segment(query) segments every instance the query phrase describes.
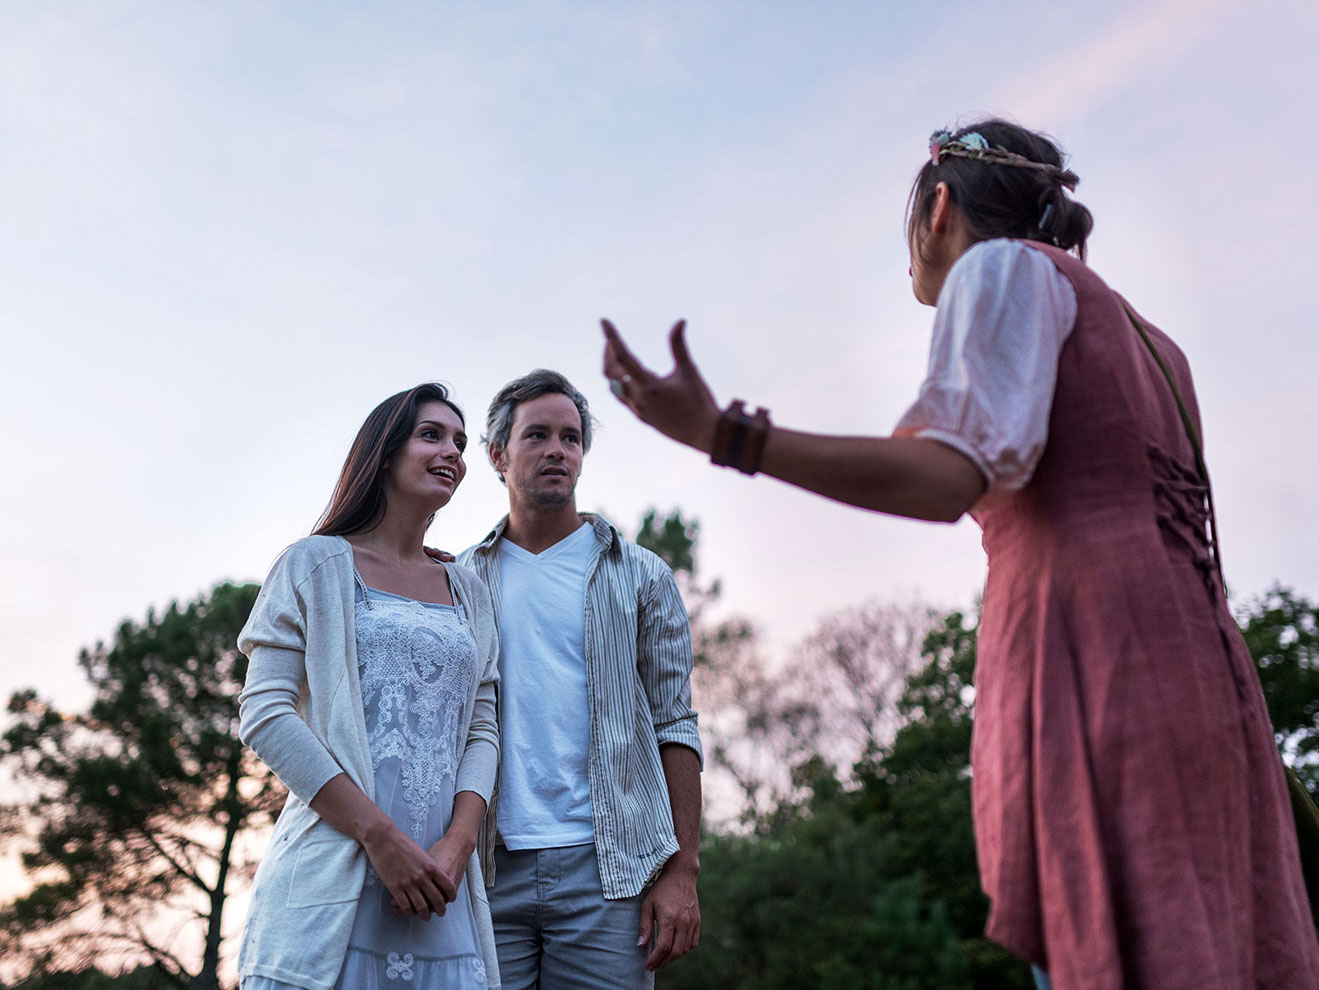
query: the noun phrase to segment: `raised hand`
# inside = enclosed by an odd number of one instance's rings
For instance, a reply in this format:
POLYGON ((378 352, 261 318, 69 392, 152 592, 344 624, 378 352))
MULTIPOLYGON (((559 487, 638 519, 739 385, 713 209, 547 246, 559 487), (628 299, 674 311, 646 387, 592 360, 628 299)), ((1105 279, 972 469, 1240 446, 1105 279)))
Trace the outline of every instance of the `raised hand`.
POLYGON ((605 318, 601 323, 605 334, 604 373, 610 380, 613 393, 644 422, 670 437, 704 452, 710 451, 720 413, 711 391, 690 357, 685 340, 685 321, 677 321, 670 333, 670 345, 675 362, 674 370, 665 376, 658 376, 640 363, 627 347, 613 325, 605 318))

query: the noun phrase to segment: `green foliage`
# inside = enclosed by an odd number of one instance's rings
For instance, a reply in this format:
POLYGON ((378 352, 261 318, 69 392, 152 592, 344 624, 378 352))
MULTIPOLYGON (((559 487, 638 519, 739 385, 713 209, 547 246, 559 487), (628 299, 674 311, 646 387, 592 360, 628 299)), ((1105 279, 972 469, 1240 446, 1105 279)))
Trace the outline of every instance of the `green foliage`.
MULTIPOLYGON (((896 706, 902 723, 889 745, 854 767, 850 783, 843 784, 819 755, 802 761, 793 769, 793 783, 805 789, 805 800, 780 802, 754 816, 749 834, 707 836, 702 850, 702 942, 699 950, 674 964, 664 977, 666 987, 776 988, 780 987, 1031 988, 1027 967, 982 935, 988 905, 978 883, 971 815, 969 756, 974 695, 975 630, 960 612, 944 615, 922 644, 923 666, 909 677, 896 706)), ((1270 714, 1285 755, 1314 788, 1319 764, 1319 607, 1289 590, 1276 587, 1244 611, 1239 623, 1258 665, 1270 714)))
POLYGON ((1293 808, 1298 820, 1298 836, 1302 865, 1316 923, 1319 928, 1319 902, 1313 895, 1319 888, 1319 840, 1316 836, 1319 814, 1314 802, 1319 799, 1319 606, 1290 590, 1277 585, 1249 604, 1239 617, 1242 634, 1255 660, 1271 718, 1283 757, 1296 776, 1289 781, 1293 808))
POLYGON ((703 935, 700 949, 674 964, 664 975, 665 987, 740 987, 773 990, 806 987, 871 987, 898 990, 970 986, 958 939, 943 903, 914 876, 892 877, 887 865, 893 842, 860 816, 846 793, 819 781, 815 792, 823 796, 800 808, 784 809, 752 836, 708 836, 703 849, 702 895, 703 935))
POLYGON ((1239 618, 1242 634, 1256 663, 1272 722, 1284 755, 1312 795, 1319 797, 1319 604, 1307 600, 1291 590, 1275 585, 1261 597, 1250 603, 1239 618))
POLYGON ((796 766, 793 777, 809 796, 799 803, 782 803, 755 818, 753 830, 745 835, 708 835, 703 845, 701 885, 703 932, 700 949, 677 962, 664 974, 665 987, 789 988, 984 988, 1029 990, 1032 984, 1026 966, 982 936, 988 903, 979 889, 970 812, 969 756, 975 635, 960 613, 951 613, 928 634, 922 646, 923 665, 909 677, 896 707, 906 721, 888 746, 852 768, 852 784, 844 785, 818 755, 796 766))
POLYGON ((246 674, 246 661, 234 643, 255 599, 257 586, 224 584, 183 607, 174 602, 162 615, 150 611, 144 623, 123 622, 111 646, 99 643, 79 656, 94 695, 87 713, 61 713, 30 690, 17 691, 8 702, 9 723, 0 739, 0 760, 34 791, 31 803, 7 806, 0 817, 0 839, 19 846, 34 886, 0 908, 7 958, 27 958, 35 972, 49 970, 53 962, 80 964, 107 946, 136 946, 179 985, 215 987, 223 907, 235 877, 251 865, 234 862, 234 841, 244 829, 268 821, 283 797, 283 788, 238 741, 236 696, 246 674), (205 923, 205 953, 200 972, 192 973, 142 925, 152 912, 171 905, 187 909, 205 923))
POLYGON ((661 520, 657 509, 651 507, 646 512, 635 535, 635 543, 658 554, 675 573, 694 574, 696 543, 699 531, 699 523, 695 521, 687 522, 679 510, 675 510, 661 520))
POLYGON ((698 527, 675 511, 663 520, 651 509, 642 523, 636 539, 664 557, 678 573, 693 612, 694 678, 709 769, 730 775, 745 799, 744 834, 706 832, 702 852, 702 940, 700 948, 668 967, 661 978, 665 988, 806 988, 900 990, 961 987, 1030 990, 1027 967, 982 937, 987 903, 979 889, 970 816, 969 755, 975 632, 958 612, 945 617, 925 636, 917 663, 907 659, 928 623, 923 609, 872 605, 828 617, 804 646, 792 675, 771 675, 757 653, 754 630, 737 617, 712 624, 703 611, 719 591, 694 588, 698 527), (857 765, 840 765, 833 750, 846 751, 849 744, 857 765))

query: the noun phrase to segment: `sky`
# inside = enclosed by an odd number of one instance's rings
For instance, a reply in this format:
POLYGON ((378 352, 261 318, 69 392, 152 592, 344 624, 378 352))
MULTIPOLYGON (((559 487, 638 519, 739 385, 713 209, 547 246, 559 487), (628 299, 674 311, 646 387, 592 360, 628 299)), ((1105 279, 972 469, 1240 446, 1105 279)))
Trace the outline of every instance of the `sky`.
MULTIPOLYGON (((886 434, 916 395, 927 357, 931 313, 911 297, 903 220, 906 196, 933 129, 1001 112, 1057 137, 1082 180, 1076 194, 1096 215, 1090 264, 1186 350, 1197 380, 1228 581, 1241 601, 1278 582, 1319 597, 1315 391, 1319 130, 1313 124, 1319 9, 1309 2, 907 2, 505 3, 12 0, 0 7, 0 417, 5 483, 0 489, 0 693, 30 685, 66 706, 87 700, 76 656, 119 624, 228 580, 260 580, 277 553, 315 524, 360 421, 380 399, 426 379, 450 383, 475 435, 497 387, 538 365, 560 369, 584 390, 601 423, 579 487, 579 507, 602 510, 629 533, 649 505, 699 519, 701 578, 722 578, 724 611, 748 616, 784 655, 825 614, 875 597, 969 606, 985 577, 976 526, 921 524, 849 510, 769 480, 721 470, 636 423, 604 387, 598 318, 610 316, 644 360, 667 368, 665 330, 686 317, 690 347, 719 399, 767 406, 779 424, 831 433, 886 434)), ((507 508, 502 489, 474 445, 466 481, 429 533, 432 544, 458 550, 480 539, 507 508)))

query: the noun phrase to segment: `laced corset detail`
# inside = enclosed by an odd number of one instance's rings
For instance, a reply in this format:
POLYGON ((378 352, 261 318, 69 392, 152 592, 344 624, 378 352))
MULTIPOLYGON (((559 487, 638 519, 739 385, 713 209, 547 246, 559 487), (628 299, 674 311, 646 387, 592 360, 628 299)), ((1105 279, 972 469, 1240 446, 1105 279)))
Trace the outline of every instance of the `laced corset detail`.
POLYGON ((1166 539, 1182 548, 1207 580, 1212 580, 1214 565, 1213 551, 1207 532, 1209 517, 1207 500, 1208 489, 1195 472, 1151 441, 1147 446, 1153 479, 1157 522, 1166 539))
POLYGON ((422 842, 427 820, 445 781, 454 779, 464 746, 459 736, 470 686, 476 674, 476 646, 462 614, 456 609, 428 608, 420 602, 370 595, 356 606, 358 665, 373 768, 376 772, 387 759, 398 759, 413 839, 422 842))

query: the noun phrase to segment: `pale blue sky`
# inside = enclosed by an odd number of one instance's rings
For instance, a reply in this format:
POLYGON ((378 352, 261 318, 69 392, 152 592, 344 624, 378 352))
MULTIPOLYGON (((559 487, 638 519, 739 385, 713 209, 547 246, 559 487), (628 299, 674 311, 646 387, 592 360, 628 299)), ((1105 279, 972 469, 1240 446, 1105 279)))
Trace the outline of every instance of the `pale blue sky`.
MULTIPOLYGON (((32 0, 0 9, 0 211, 7 235, 0 243, 0 410, 7 483, 0 495, 0 692, 28 683, 71 703, 82 699, 75 653, 130 617, 228 578, 253 579, 319 515, 355 428, 378 399, 426 378, 451 382, 475 432, 496 387, 537 364, 560 368, 587 392, 604 424, 580 485, 580 505, 604 508, 629 531, 647 505, 678 506, 701 520, 704 573, 723 576, 728 604, 787 644, 827 611, 878 594, 968 604, 984 577, 976 527, 918 525, 838 508, 770 481, 717 471, 629 420, 599 378, 598 316, 610 315, 650 361, 664 360, 663 332, 679 315, 718 396, 767 405, 783 424, 839 432, 887 432, 917 392, 931 318, 910 296, 901 219, 907 190, 932 129, 984 111, 1007 112, 1062 139, 1082 180, 1077 196, 1096 212, 1092 264, 1187 350, 1198 380, 1230 583, 1247 596, 1277 579, 1319 596, 1319 473, 1314 466, 1318 196, 1315 192, 1318 14, 1303 2, 987 3, 204 3, 32 0)), ((504 511, 502 490, 475 449, 466 483, 432 530, 433 543, 457 549, 479 538, 504 511)))

